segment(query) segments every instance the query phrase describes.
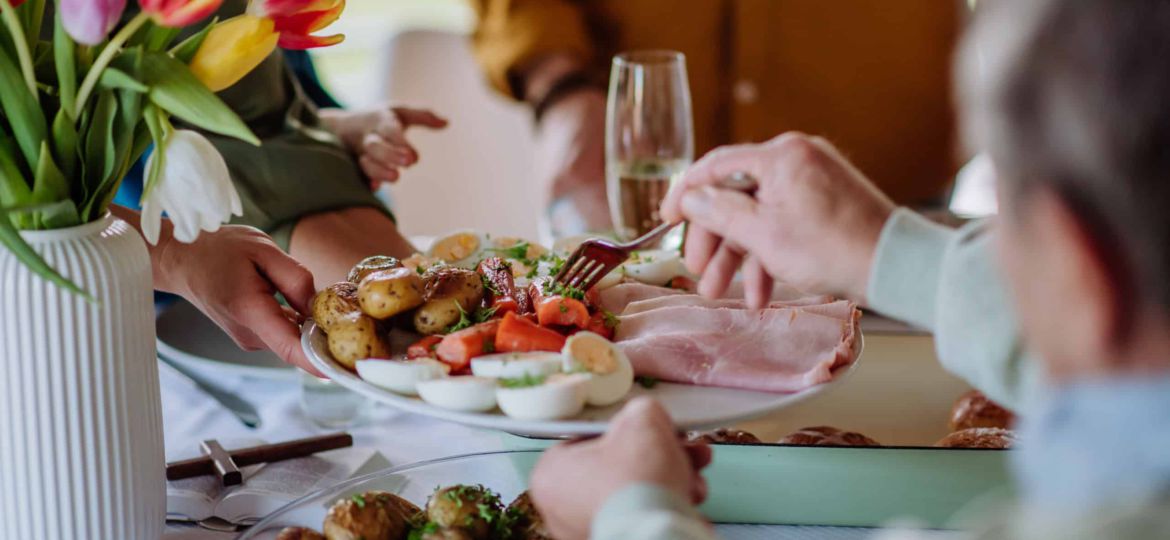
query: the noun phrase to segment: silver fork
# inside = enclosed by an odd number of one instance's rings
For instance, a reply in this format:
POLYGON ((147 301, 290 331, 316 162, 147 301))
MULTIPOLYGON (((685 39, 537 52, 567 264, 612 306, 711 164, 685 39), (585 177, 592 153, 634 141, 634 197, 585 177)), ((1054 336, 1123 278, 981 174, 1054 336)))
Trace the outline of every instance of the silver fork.
MULTIPOLYGON (((584 290, 590 289, 609 273, 627 260, 633 252, 652 246, 680 223, 663 223, 642 236, 628 243, 617 243, 600 238, 587 240, 580 245, 568 259, 554 278, 554 282, 563 286, 584 290)), ((753 197, 758 188, 758 181, 748 173, 736 172, 717 183, 717 187, 741 192, 753 197)))

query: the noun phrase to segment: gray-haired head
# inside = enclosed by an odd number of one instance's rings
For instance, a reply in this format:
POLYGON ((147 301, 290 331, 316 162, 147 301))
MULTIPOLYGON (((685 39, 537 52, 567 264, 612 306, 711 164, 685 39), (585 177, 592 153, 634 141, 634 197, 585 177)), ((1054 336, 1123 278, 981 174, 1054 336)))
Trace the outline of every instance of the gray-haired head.
POLYGON ((1170 0, 996 0, 981 2, 979 15, 961 50, 956 76, 968 144, 991 154, 1000 181, 1001 195, 1024 200, 1039 187, 1053 190, 1082 218, 1098 242, 1114 258, 1129 283, 1128 301, 1146 300, 1170 311, 1170 0))

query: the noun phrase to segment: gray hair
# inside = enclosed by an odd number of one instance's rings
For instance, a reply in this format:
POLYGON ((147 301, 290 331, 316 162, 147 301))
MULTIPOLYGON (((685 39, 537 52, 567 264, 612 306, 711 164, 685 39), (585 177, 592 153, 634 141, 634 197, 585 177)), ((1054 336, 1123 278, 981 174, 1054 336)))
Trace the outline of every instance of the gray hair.
POLYGON ((956 75, 964 116, 967 143, 990 153, 1000 180, 1001 196, 1024 198, 1037 187, 1049 188, 1063 199, 1085 222, 1132 290, 1125 291, 1126 300, 1151 302, 1170 312, 1170 0, 999 0, 980 3, 980 13, 961 50, 956 75))

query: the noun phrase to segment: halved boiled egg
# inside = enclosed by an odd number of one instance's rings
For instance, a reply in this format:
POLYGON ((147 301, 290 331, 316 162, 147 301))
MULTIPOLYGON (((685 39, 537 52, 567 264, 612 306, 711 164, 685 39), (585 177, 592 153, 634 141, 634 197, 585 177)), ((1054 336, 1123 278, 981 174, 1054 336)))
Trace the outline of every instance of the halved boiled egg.
POLYGON ((485 235, 474 231, 466 230, 452 233, 436 239, 427 254, 431 257, 440 259, 454 266, 465 268, 473 268, 483 257, 484 250, 489 247, 489 241, 485 235))
POLYGON ((418 382, 417 388, 419 396, 428 403, 446 409, 464 412, 484 412, 496 407, 496 380, 492 378, 473 376, 458 376, 418 382))
POLYGON ((477 376, 499 378, 538 377, 550 375, 561 371, 562 361, 560 354, 545 352, 509 352, 476 357, 471 360, 472 373, 477 376))
POLYGON ((547 253, 548 249, 536 242, 517 237, 503 236, 489 236, 489 244, 488 249, 494 254, 503 258, 512 259, 535 259, 547 253))
POLYGON ((634 382, 634 371, 626 355, 613 343, 604 337, 592 332, 579 332, 568 338, 562 351, 563 369, 567 372, 584 372, 592 375, 587 400, 588 404, 596 406, 606 406, 618 402, 628 394, 634 382))
POLYGON ((660 286, 665 286, 673 277, 690 275, 686 269, 679 251, 669 250, 649 250, 634 253, 621 267, 624 275, 643 283, 660 286))
POLYGON ((371 359, 357 361, 356 368, 360 377, 370 383, 397 393, 411 396, 418 395, 417 386, 419 382, 446 377, 451 368, 447 364, 428 358, 422 358, 415 360, 393 360, 371 359))
POLYGON ((582 411, 587 399, 591 376, 583 373, 567 374, 558 373, 542 377, 528 377, 517 379, 501 379, 497 392, 497 399, 501 410, 508 416, 523 420, 548 420, 568 418, 574 416, 582 411))

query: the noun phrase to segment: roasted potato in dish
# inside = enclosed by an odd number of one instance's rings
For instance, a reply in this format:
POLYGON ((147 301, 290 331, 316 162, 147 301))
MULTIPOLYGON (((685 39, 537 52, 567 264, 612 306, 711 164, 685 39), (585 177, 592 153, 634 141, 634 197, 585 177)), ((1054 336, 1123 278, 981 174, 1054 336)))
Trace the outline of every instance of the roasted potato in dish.
POLYGON ((356 285, 361 283, 363 279, 371 273, 399 268, 403 266, 402 262, 396 258, 388 256, 371 256, 363 260, 352 268, 347 277, 347 281, 356 285))
POLYGON ((280 531, 275 540, 327 540, 325 536, 311 529, 300 527, 287 527, 280 531))
POLYGON ((357 290, 357 299, 363 313, 379 320, 384 320, 398 314, 417 307, 423 303, 423 282, 421 277, 415 272, 405 268, 394 268, 396 269, 377 271, 367 275, 361 282, 357 290))
POLYGON ((444 528, 439 528, 433 531, 425 532, 421 535, 421 540, 477 540, 471 533, 463 528, 455 528, 448 527, 444 528))
POLYGON ((467 532, 472 540, 487 540, 491 532, 491 525, 483 515, 496 515, 500 510, 500 504, 497 495, 482 486, 459 485, 439 489, 433 493, 427 504, 426 515, 429 521, 441 529, 456 528, 467 532))
POLYGON ((427 271, 422 278, 425 284, 424 302, 416 311, 413 319, 415 328, 420 333, 429 335, 441 333, 460 319, 460 310, 470 313, 476 309, 483 299, 485 290, 480 275, 471 270, 452 267, 441 267, 427 271))
POLYGON ((516 517, 512 530, 512 538, 519 540, 552 540, 552 536, 548 532, 540 515, 531 501, 529 494, 526 490, 507 506, 507 512, 516 517))
POLYGON ((360 312, 349 315, 338 320, 333 328, 327 331, 327 338, 329 351, 335 360, 350 370, 354 370, 358 360, 370 358, 389 358, 391 355, 388 344, 380 333, 374 319, 360 312))
POLYGON ((353 540, 396 539, 405 538, 410 529, 410 520, 414 515, 407 514, 405 509, 414 505, 388 492, 376 491, 369 491, 337 502, 330 509, 325 519, 323 529, 327 540, 353 540))
POLYGON ((315 321, 328 333, 334 328, 339 320, 348 316, 361 313, 357 293, 358 287, 352 283, 340 282, 326 288, 315 295, 311 303, 311 314, 315 321))

